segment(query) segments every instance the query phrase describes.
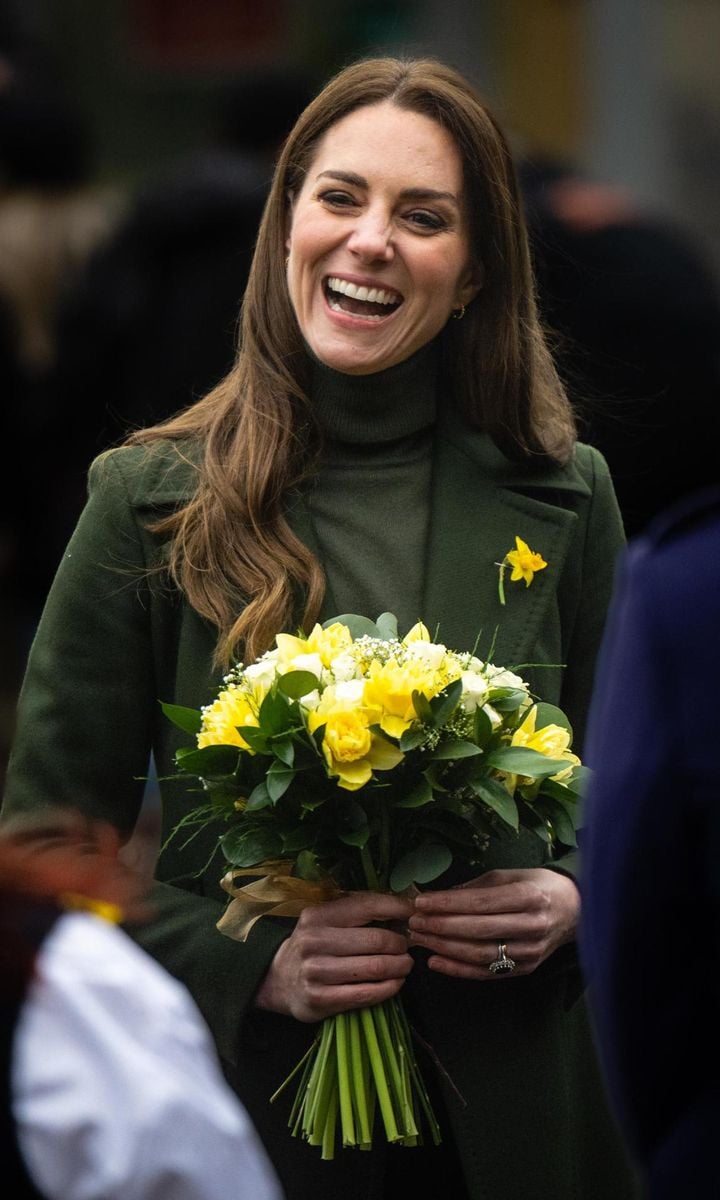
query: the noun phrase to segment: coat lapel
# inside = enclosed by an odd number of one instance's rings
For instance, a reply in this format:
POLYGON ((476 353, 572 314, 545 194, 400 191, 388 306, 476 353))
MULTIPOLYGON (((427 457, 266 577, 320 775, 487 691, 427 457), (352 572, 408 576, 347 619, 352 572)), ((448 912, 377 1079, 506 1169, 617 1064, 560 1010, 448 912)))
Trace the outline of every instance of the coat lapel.
POLYGON ((486 657, 494 640, 493 661, 515 665, 532 660, 542 622, 556 602, 559 583, 577 517, 572 508, 572 493, 588 495, 588 487, 572 464, 533 472, 509 462, 486 435, 464 429, 447 428, 443 430, 437 442, 426 569, 424 618, 433 636, 437 628, 440 641, 457 649, 472 649, 476 644, 479 657, 486 657), (529 588, 522 582, 510 583, 510 571, 505 572, 505 606, 501 605, 498 593, 499 564, 507 551, 514 549, 516 534, 544 558, 548 566, 536 574, 529 588))

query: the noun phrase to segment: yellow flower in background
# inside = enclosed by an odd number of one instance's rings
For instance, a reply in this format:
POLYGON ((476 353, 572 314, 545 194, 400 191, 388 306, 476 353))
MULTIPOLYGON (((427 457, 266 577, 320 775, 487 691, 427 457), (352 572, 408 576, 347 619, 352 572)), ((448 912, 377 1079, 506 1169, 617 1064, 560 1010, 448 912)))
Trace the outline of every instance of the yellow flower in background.
POLYGON ((231 683, 228 687, 219 694, 213 703, 203 709, 201 730, 197 739, 198 748, 211 745, 235 745, 251 753, 255 753, 242 736, 238 727, 258 727, 258 708, 262 697, 250 693, 245 689, 231 683))
POLYGON ((547 567, 547 563, 540 554, 530 549, 526 542, 518 536, 515 537, 516 549, 507 552, 499 566, 498 594, 501 604, 505 605, 504 584, 504 574, 507 566, 512 566, 511 582, 518 582, 524 580, 526 587, 530 586, 537 572, 547 567))

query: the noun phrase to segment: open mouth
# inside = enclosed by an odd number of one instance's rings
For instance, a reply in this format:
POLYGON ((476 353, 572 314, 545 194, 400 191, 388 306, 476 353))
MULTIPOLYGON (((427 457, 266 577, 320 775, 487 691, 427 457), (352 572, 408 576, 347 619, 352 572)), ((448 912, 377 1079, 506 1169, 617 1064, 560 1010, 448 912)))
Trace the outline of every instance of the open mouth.
POLYGON ((379 321, 386 318, 396 310, 403 301, 402 295, 390 289, 369 287, 357 285, 337 277, 327 277, 324 282, 325 297, 330 308, 335 312, 362 317, 365 319, 379 321))

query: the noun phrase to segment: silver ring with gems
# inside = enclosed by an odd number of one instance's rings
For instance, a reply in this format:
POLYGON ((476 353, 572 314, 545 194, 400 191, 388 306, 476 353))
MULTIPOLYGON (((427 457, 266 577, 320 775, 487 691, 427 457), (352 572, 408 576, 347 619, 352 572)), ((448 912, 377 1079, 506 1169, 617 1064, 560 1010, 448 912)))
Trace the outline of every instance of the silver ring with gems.
POLYGON ((499 974, 510 973, 515 969, 516 965, 515 961, 506 954, 506 944, 501 942, 497 947, 497 957, 489 966, 489 970, 494 974, 499 974))

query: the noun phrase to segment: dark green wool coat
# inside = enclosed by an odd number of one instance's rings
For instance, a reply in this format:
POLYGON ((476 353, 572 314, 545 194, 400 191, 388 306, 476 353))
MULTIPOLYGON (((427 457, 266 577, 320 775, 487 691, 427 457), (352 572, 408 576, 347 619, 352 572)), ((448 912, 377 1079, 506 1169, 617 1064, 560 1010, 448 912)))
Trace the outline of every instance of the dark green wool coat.
MULTIPOLYGON (((159 700, 195 707, 212 699, 220 677, 210 668, 215 633, 162 579, 146 572, 157 560, 157 543, 146 524, 186 499, 194 473, 171 446, 114 450, 92 467, 89 501, 61 564, 34 642, 20 702, 4 812, 11 815, 46 804, 70 804, 110 821, 129 834, 138 814, 151 748, 161 777, 173 774, 173 751, 186 740, 162 715, 159 700)), ((569 466, 529 469, 508 463, 486 436, 447 423, 436 435, 423 619, 452 648, 487 648, 497 631, 493 660, 504 665, 544 662, 569 666, 522 671, 543 698, 561 704, 573 720, 580 743, 597 651, 623 532, 604 460, 581 444, 569 466), (549 563, 529 587, 506 582, 507 606, 498 604, 498 565, 518 534, 549 563)), ((588 1031, 574 949, 566 945, 530 976, 493 983, 450 980, 425 969, 422 952, 403 992, 412 1021, 431 1045, 455 1086, 443 1094, 473 1200, 623 1200, 636 1192, 608 1114, 588 1031)), ((223 907, 218 858, 194 879, 212 852, 215 836, 208 832, 182 850, 178 840, 160 857, 157 919, 136 936, 189 989, 213 1030, 224 1067, 264 1138, 290 1200, 364 1200, 381 1195, 384 1145, 370 1153, 346 1151, 325 1164, 316 1149, 291 1137, 286 1125, 290 1094, 270 1106, 268 1098, 309 1045, 313 1027, 253 1008, 253 995, 290 924, 269 919, 256 924, 246 945, 226 939, 214 927, 223 907)), ((530 834, 500 845, 487 865, 535 866, 543 864, 542 844, 530 834)), ((174 781, 162 784, 165 835, 196 800, 174 781)), ((299 495, 290 510, 297 533, 312 547, 311 525, 299 495)), ((389 514, 402 535, 402 514, 389 514)), ((323 617, 336 611, 329 594, 323 617)))

